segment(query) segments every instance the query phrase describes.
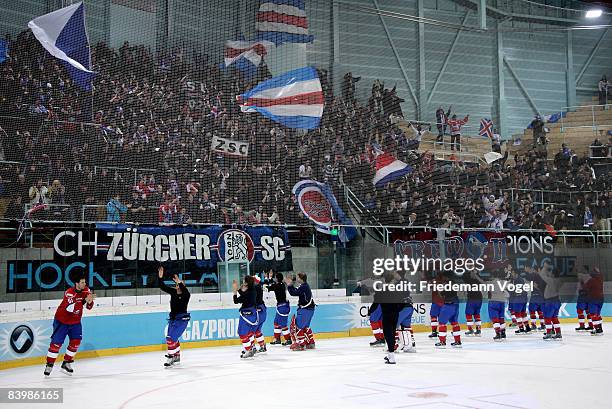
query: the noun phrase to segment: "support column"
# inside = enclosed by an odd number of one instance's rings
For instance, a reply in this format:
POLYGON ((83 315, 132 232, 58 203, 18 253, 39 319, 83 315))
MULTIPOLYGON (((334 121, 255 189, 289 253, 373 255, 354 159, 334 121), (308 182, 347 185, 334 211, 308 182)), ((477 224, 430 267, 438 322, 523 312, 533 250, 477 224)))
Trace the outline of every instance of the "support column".
POLYGON ((574 68, 573 53, 573 35, 571 30, 567 30, 567 35, 566 58, 566 101, 567 107, 574 107, 576 104, 576 80, 574 68))
MULTIPOLYGON (((424 120, 425 114, 428 110, 426 100, 426 83, 425 50, 424 38, 425 34, 425 24, 421 21, 418 24, 418 43, 419 59, 418 72, 419 76, 418 85, 418 93, 417 120, 424 120)), ((424 0, 417 0, 418 16, 421 20, 424 17, 424 0)))
POLYGON ((487 30, 487 13, 486 0, 478 0, 478 14, 479 28, 483 30, 487 30))
POLYGON ((506 116, 505 86, 504 69, 503 37, 501 30, 502 23, 498 21, 497 23, 496 42, 496 67, 497 87, 496 104, 497 116, 496 125, 501 136, 505 139, 510 139, 510 135, 507 135, 506 116))

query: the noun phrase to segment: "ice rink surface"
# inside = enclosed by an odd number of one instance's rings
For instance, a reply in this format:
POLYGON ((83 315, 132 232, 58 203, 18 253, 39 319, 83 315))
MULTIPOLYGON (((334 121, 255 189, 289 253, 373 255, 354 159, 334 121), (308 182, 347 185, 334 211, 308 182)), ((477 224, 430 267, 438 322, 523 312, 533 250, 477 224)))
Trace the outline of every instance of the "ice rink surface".
POLYGON ((296 352, 280 346, 268 346, 269 351, 248 361, 239 360, 240 346, 183 350, 181 367, 163 369, 163 353, 159 352, 79 360, 74 365, 75 373, 71 378, 61 373, 57 364, 50 378, 43 378, 43 365, 0 371, 0 387, 64 387, 64 404, 3 404, 3 408, 19 407, 48 408, 74 408, 85 407, 89 409, 220 408, 260 407, 265 408, 417 408, 438 409, 461 408, 590 408, 610 407, 609 389, 612 378, 612 338, 607 335, 600 337, 574 333, 573 326, 564 325, 564 341, 543 341, 540 334, 516 337, 510 328, 507 342, 493 343, 491 329, 485 330, 482 338, 463 338, 463 349, 436 350, 426 333, 416 333, 417 350, 415 354, 397 353, 397 365, 385 365, 383 348, 369 348, 370 337, 342 338, 318 341, 316 350, 296 352))

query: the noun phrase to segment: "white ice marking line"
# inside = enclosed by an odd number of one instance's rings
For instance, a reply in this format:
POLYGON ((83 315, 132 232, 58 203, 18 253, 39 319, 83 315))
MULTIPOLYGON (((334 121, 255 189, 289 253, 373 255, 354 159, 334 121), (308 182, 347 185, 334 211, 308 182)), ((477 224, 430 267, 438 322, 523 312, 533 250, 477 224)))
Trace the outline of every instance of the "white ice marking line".
MULTIPOLYGON (((523 406, 519 406, 501 403, 493 401, 490 401, 482 399, 470 398, 470 399, 486 403, 490 403, 501 406, 506 407, 514 408, 519 409, 530 409, 523 406)), ((497 395, 492 395, 495 396, 499 396, 497 395)), ((508 394, 503 394, 506 395, 508 394)), ((501 396, 503 395, 498 395, 501 396)))
POLYGON ((345 386, 350 387, 357 388, 361 390, 366 390, 375 391, 372 393, 367 393, 355 395, 349 395, 340 397, 340 399, 344 399, 355 398, 360 397, 371 396, 379 394, 389 393, 388 391, 384 391, 376 389, 357 385, 345 384, 345 386))
POLYGON ((474 406, 470 406, 456 403, 456 402, 434 401, 430 401, 432 402, 421 402, 414 404, 405 405, 399 406, 394 406, 393 409, 398 409, 412 407, 412 408, 430 406, 435 404, 438 405, 446 405, 452 407, 450 408, 462 407, 472 409, 479 409, 478 407, 474 406))
POLYGON ((454 384, 436 385, 421 387, 411 387, 388 384, 380 382, 371 381, 370 383, 378 384, 388 386, 404 389, 419 390, 424 389, 437 388, 441 388, 445 387, 458 385, 459 384, 454 384))

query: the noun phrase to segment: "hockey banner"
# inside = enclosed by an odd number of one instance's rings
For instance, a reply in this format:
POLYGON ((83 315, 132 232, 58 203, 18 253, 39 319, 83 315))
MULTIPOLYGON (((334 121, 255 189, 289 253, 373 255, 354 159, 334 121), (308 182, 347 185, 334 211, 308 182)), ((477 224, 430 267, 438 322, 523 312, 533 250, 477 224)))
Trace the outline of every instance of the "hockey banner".
POLYGON ((113 289, 152 288, 157 286, 157 270, 160 264, 164 266, 168 274, 179 274, 188 286, 208 287, 213 291, 218 290, 219 280, 218 263, 237 263, 242 275, 248 271, 259 274, 270 269, 277 271, 291 271, 293 267, 290 247, 286 230, 282 228, 263 227, 227 228, 219 226, 136 226, 124 224, 97 224, 95 229, 84 229, 56 230, 54 237, 52 259, 29 259, 7 260, 7 274, 6 293, 50 291, 63 291, 73 284, 71 277, 78 273, 84 273, 89 286, 95 289, 113 289))
POLYGON ((213 136, 211 144, 211 150, 218 153, 228 156, 232 156, 237 157, 244 158, 248 157, 249 143, 247 142, 233 140, 216 136, 213 136))
POLYGON ((556 248, 557 237, 549 232, 544 233, 476 231, 467 231, 449 235, 443 238, 437 237, 434 232, 422 232, 407 234, 394 234, 394 254, 401 257, 405 256, 415 259, 425 258, 438 259, 483 259, 486 273, 509 265, 521 272, 526 266, 539 268, 545 263, 551 264, 560 276, 575 276, 574 269, 579 264, 578 259, 584 255, 586 249, 580 248, 562 250, 556 248))

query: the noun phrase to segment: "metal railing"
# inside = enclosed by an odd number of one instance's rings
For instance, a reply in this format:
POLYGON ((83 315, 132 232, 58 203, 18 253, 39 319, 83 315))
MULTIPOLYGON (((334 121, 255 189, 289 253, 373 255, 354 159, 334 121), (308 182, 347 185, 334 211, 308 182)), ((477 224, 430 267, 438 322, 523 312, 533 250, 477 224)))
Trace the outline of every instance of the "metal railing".
POLYGON ((367 215, 369 220, 374 220, 377 224, 369 227, 373 228, 383 239, 384 244, 389 244, 389 230, 379 222, 379 221, 363 203, 356 194, 352 192, 350 188, 345 184, 344 187, 345 199, 347 203, 352 209, 356 209, 361 215, 367 215))

